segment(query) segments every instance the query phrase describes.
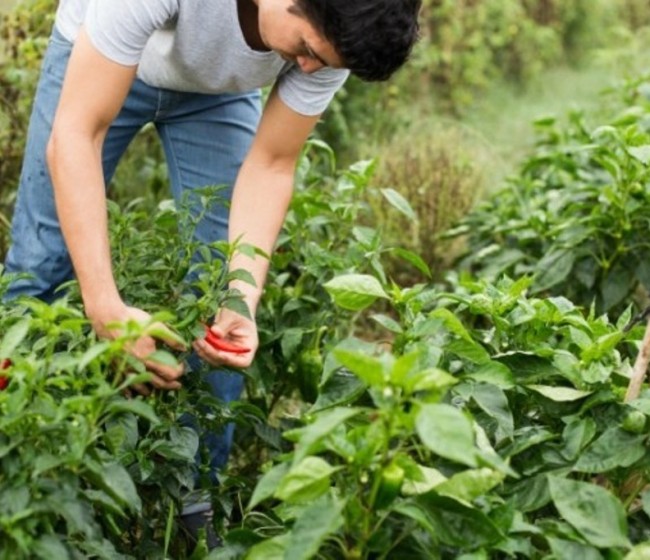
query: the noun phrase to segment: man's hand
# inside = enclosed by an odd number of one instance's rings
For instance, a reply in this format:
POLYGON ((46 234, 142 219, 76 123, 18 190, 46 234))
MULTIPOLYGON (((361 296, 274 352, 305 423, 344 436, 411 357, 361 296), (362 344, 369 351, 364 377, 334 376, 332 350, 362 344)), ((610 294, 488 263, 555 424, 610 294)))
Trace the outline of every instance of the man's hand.
POLYGON ((248 349, 248 351, 240 353, 218 349, 203 338, 197 339, 193 344, 193 348, 202 359, 214 366, 226 366, 238 368, 244 368, 250 366, 258 346, 258 336, 255 322, 233 311, 222 308, 215 322, 210 328, 211 336, 221 339, 231 345, 248 349))
MULTIPOLYGON (((183 365, 173 367, 146 359, 157 350, 157 338, 175 350, 187 350, 171 336, 168 338, 159 334, 169 330, 163 325, 155 324, 156 338, 149 335, 144 335, 138 338, 128 349, 129 353, 141 361, 153 376, 151 383, 154 388, 170 390, 176 390, 182 388, 179 379, 183 374, 183 365)), ((125 306, 118 311, 96 318, 91 317, 91 321, 95 331, 100 338, 113 339, 121 334, 113 328, 106 326, 112 323, 125 323, 129 320, 133 320, 141 324, 148 324, 152 317, 141 309, 125 306)), ((138 384, 132 386, 136 391, 144 395, 150 394, 150 390, 146 385, 138 384)))

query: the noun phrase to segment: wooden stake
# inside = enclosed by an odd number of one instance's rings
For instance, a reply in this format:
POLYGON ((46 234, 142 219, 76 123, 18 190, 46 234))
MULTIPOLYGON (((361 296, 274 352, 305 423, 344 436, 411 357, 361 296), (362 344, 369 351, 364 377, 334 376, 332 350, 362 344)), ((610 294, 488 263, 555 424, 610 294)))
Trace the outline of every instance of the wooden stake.
POLYGON ((641 347, 633 368, 633 370, 625 397, 624 402, 629 402, 635 400, 639 396, 643 382, 647 372, 648 366, 650 362, 650 319, 647 324, 641 347))

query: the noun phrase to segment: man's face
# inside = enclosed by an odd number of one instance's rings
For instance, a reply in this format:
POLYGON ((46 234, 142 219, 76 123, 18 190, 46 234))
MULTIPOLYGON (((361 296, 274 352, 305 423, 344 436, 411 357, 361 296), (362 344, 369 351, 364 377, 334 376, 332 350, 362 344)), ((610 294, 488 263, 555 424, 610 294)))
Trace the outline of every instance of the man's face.
POLYGON ((293 0, 259 0, 259 28, 261 37, 266 46, 279 54, 284 58, 297 64, 304 73, 311 73, 327 66, 337 68, 343 68, 343 62, 331 43, 322 36, 303 15, 298 12, 293 0))

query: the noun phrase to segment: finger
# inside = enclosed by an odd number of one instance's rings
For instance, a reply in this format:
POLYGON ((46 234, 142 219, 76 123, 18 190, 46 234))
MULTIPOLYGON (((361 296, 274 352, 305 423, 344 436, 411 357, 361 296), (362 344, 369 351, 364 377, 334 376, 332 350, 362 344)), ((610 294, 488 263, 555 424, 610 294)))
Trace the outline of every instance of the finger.
POLYGON ((255 352, 251 351, 244 354, 236 354, 231 352, 221 351, 213 347, 204 340, 200 339, 193 342, 193 347, 200 357, 211 364, 217 366, 224 365, 239 368, 244 368, 250 366, 255 352))
POLYGON ((170 382, 160 377, 154 375, 150 383, 157 389, 166 390, 179 390, 182 386, 180 382, 174 381, 170 382))
MULTIPOLYGON (((147 385, 143 384, 135 384, 131 386, 135 391, 141 395, 145 396, 149 396, 151 394, 151 390, 150 389, 147 385)), ((129 390, 129 394, 131 395, 131 393, 129 390)))
POLYGON ((164 388, 180 388, 179 380, 184 373, 184 368, 182 364, 177 367, 165 366, 150 360, 143 360, 143 362, 148 371, 152 373, 154 377, 152 381, 157 387, 164 388))
POLYGON ((150 371, 153 375, 163 379, 164 381, 173 382, 177 381, 184 374, 184 366, 180 363, 173 365, 169 363, 162 363, 157 360, 147 359, 156 352, 156 342, 153 337, 147 336, 139 339, 131 350, 131 353, 144 364, 148 371, 150 371))

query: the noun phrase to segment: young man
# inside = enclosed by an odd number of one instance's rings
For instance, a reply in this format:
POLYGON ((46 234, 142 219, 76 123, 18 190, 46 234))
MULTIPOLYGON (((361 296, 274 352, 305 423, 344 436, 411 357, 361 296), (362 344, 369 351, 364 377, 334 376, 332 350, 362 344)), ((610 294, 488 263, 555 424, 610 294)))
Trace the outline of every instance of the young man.
MULTIPOLYGON (((134 319, 146 322, 149 314, 124 302, 112 275, 104 191, 125 148, 144 124, 154 123, 162 141, 167 159, 172 193, 178 203, 186 192, 208 185, 230 185, 231 209, 214 209, 203 218, 195 233, 204 244, 221 238, 238 239, 271 253, 290 201, 295 164, 302 147, 325 108, 351 72, 366 80, 383 80, 404 63, 417 36, 417 13, 422 0, 60 0, 54 29, 45 59, 33 110, 12 229, 12 243, 6 261, 7 273, 28 272, 33 278, 14 282, 7 297, 27 294, 51 301, 56 288, 75 274, 79 282, 86 314, 100 337, 112 337, 108 324, 134 319), (258 87, 274 85, 262 112, 258 87)), ((211 329, 217 335, 254 350, 244 355, 215 350, 200 339, 192 343, 196 354, 214 366, 248 367, 258 345, 255 323, 235 313, 222 310, 211 329)), ((183 370, 146 361, 156 347, 156 340, 144 335, 131 350, 151 371, 153 388, 178 390, 183 370)), ((267 272, 268 261, 237 256, 231 266, 251 271, 257 287, 235 282, 254 317, 267 272)), ((215 394, 227 401, 237 399, 242 389, 241 377, 216 372, 209 379, 215 394)), ((229 434, 213 443, 213 468, 222 466, 229 452, 229 434)))

